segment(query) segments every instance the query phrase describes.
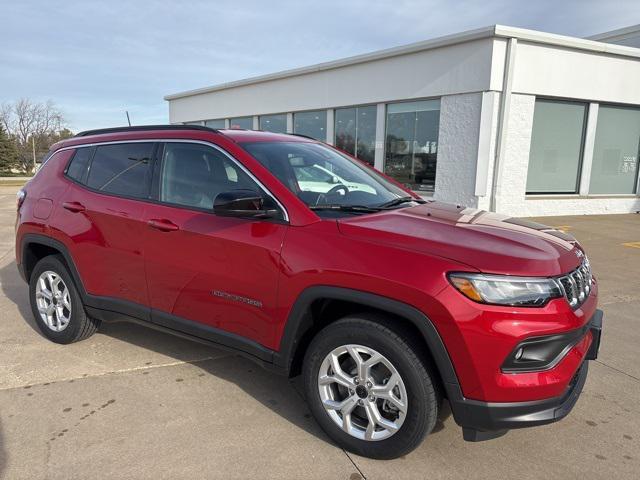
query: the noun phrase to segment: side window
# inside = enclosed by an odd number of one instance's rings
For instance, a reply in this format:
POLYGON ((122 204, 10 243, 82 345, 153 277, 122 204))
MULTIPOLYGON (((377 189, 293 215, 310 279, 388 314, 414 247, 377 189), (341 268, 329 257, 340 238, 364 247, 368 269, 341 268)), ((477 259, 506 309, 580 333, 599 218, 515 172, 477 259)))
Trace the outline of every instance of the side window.
POLYGON ((93 148, 89 147, 85 147, 83 148, 78 148, 67 168, 66 175, 80 183, 83 183, 86 172, 87 172, 93 148))
POLYGON ((150 191, 152 168, 153 143, 124 143, 111 145, 98 146, 91 164, 86 184, 90 187, 100 191, 139 198, 148 198, 150 191))
POLYGON ((206 145, 185 143, 165 143, 162 159, 162 170, 160 184, 160 201, 183 206, 207 209, 212 209, 215 197, 220 193, 240 189, 249 189, 261 192, 259 186, 241 169, 222 153, 206 145))

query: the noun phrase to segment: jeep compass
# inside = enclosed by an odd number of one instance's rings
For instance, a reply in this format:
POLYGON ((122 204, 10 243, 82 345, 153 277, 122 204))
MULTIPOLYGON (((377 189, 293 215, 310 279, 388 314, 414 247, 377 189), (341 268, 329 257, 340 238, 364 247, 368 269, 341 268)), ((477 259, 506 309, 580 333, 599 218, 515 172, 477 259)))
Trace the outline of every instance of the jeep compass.
POLYGON ((53 146, 38 174, 17 194, 16 263, 28 285, 32 310, 41 331, 51 341, 66 344, 90 337, 103 322, 127 320, 228 349, 287 376, 302 375, 307 403, 317 422, 339 446, 363 456, 392 459, 413 450, 432 430, 445 401, 467 441, 492 439, 511 429, 546 424, 568 415, 585 385, 589 361, 597 358, 603 313, 596 309, 598 287, 585 252, 573 237, 544 225, 480 210, 426 200, 363 163, 326 144, 302 136, 181 125, 116 128, 84 132, 53 146))

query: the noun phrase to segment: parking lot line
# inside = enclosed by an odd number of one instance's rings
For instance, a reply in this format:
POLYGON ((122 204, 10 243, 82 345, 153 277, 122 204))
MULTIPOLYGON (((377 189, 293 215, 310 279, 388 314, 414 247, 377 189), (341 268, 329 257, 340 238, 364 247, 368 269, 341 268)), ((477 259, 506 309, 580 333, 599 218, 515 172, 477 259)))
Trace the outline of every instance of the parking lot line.
POLYGON ((627 247, 636 248, 640 248, 640 241, 636 241, 638 242, 631 242, 623 243, 622 245, 627 247))

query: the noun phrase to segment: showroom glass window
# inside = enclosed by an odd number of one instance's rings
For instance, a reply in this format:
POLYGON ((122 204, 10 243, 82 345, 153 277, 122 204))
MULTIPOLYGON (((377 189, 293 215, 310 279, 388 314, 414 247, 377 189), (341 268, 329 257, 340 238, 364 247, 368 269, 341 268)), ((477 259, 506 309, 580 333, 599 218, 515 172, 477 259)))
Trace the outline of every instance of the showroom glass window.
POLYGON ((587 104, 575 102, 536 99, 535 106, 529 160, 526 192, 534 194, 541 193, 553 193, 564 194, 577 193, 578 187, 584 139, 584 134, 587 111, 587 104))
POLYGON ((345 108, 340 108, 335 110, 335 146, 340 149, 349 153, 373 166, 375 154, 376 118, 377 107, 374 105, 368 106, 345 108))
POLYGON ((385 147, 385 173, 413 189, 420 191, 433 191, 435 187, 440 109, 440 99, 432 100, 387 104, 386 138, 385 147))
POLYGON ((239 117, 230 119, 230 128, 242 129, 251 130, 253 129, 253 117, 249 116, 250 117, 239 117))
POLYGON ((638 158, 640 145, 640 109, 600 105, 598 113, 598 118, 596 130, 589 193, 598 194, 630 194, 637 193, 638 170, 639 162, 638 158))
POLYGON ((309 136, 317 140, 326 141, 326 133, 327 117, 326 110, 319 111, 314 111, 294 113, 294 133, 309 136))
POLYGON ((206 120, 205 122, 205 126, 216 129, 224 129, 225 127, 225 123, 224 119, 216 119, 214 120, 206 120))
POLYGON ((286 114, 278 114, 274 115, 268 115, 260 116, 259 119, 260 130, 276 133, 286 133, 286 114))

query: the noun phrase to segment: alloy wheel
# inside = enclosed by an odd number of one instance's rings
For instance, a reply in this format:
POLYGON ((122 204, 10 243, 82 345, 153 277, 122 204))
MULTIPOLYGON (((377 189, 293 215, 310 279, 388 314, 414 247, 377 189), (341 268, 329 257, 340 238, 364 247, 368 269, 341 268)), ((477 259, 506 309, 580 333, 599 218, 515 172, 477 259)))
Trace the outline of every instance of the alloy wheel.
POLYGON ((351 436, 368 441, 377 441, 389 438, 401 428, 406 416, 408 405, 407 393, 403 380, 394 365, 384 356, 372 348, 360 345, 349 344, 336 348, 327 355, 321 364, 318 376, 318 388, 321 401, 326 412, 336 425, 351 436))
POLYGON ((48 328, 56 332, 61 332, 67 327, 70 321, 72 311, 70 293, 68 288, 60 275, 52 271, 45 271, 38 278, 35 292, 37 308, 41 318, 48 328))

